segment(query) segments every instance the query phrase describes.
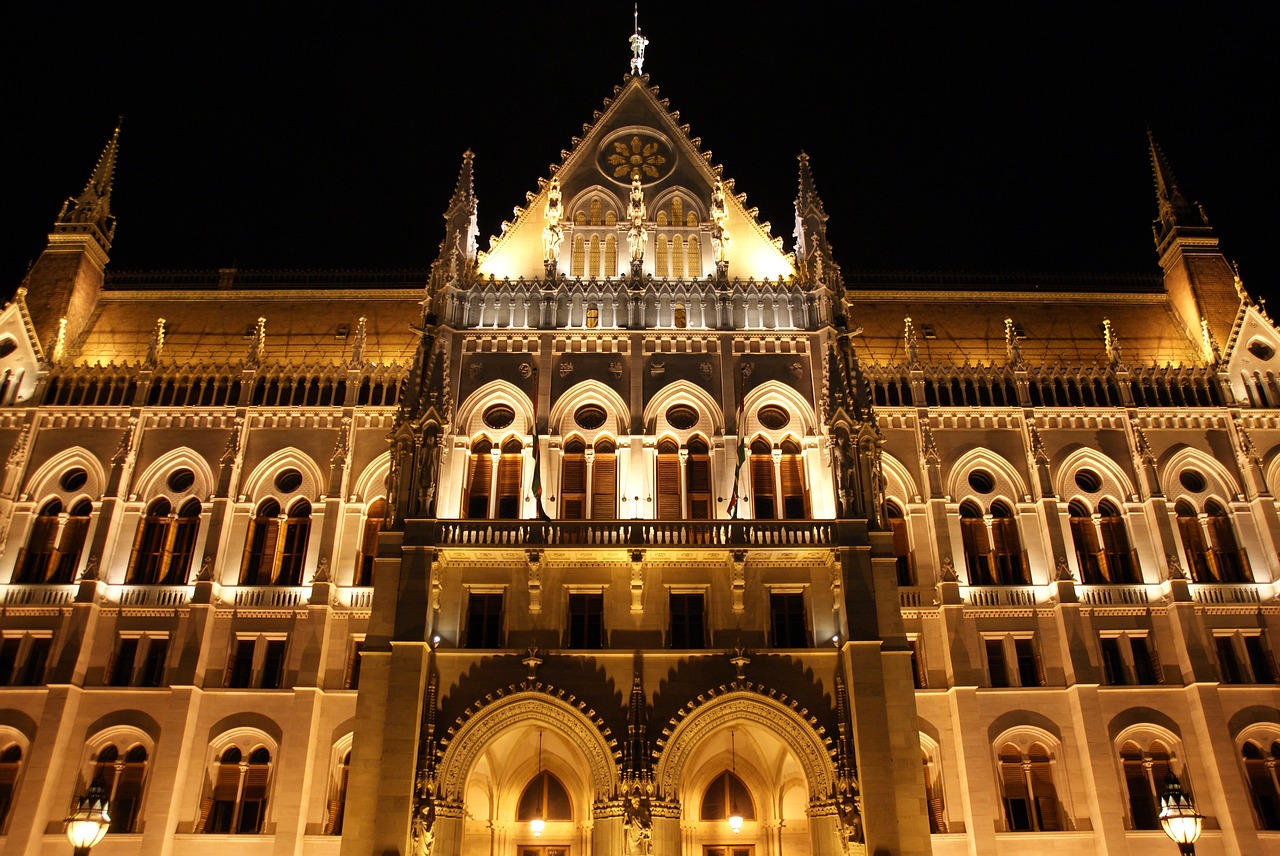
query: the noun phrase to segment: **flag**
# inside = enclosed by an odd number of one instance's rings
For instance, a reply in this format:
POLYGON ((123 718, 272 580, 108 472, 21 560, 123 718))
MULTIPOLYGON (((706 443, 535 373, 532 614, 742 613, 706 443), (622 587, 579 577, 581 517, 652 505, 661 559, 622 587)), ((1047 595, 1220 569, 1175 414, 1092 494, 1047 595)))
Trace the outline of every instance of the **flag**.
POLYGON ((746 456, 743 382, 740 379, 738 391, 738 403, 736 421, 736 429, 738 433, 738 441, 736 451, 736 461, 733 488, 728 505, 728 511, 731 519, 737 519, 739 496, 739 482, 740 472, 746 456))

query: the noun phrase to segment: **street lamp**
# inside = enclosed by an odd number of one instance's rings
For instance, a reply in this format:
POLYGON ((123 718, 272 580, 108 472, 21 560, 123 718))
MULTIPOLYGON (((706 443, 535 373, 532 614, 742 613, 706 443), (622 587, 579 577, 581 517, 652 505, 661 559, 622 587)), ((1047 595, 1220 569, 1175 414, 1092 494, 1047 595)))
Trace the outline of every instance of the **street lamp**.
POLYGON ((1197 810, 1192 798, 1184 792, 1177 777, 1170 771, 1167 778, 1165 791, 1160 800, 1161 808, 1159 816, 1162 827, 1170 839, 1177 843, 1181 856, 1194 856, 1195 850, 1194 846, 1201 834, 1203 817, 1197 810))
POLYGON ((79 799, 76 809, 65 819, 66 834, 73 846, 75 856, 88 856, 90 849, 101 841, 107 832, 110 822, 108 799, 101 784, 96 782, 90 786, 87 793, 79 799))

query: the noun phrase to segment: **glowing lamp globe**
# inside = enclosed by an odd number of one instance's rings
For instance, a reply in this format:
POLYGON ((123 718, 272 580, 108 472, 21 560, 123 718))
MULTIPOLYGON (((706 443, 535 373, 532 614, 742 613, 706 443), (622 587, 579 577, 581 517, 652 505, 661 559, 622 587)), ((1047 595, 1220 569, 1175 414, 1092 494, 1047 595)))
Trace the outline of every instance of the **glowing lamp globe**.
POLYGON ((1159 817, 1162 827, 1170 839, 1178 844, 1180 853, 1189 856, 1194 853, 1194 845, 1200 836, 1204 817, 1198 812, 1192 799, 1182 789, 1176 776, 1170 773, 1167 782, 1165 792, 1160 801, 1161 807, 1159 817))
POLYGON ((743 824, 743 816, 736 814, 732 814, 728 820, 731 831, 736 834, 741 832, 743 824))
POLYGON ((536 818, 530 822, 530 827, 532 834, 536 837, 541 835, 545 828, 545 821, 541 818, 536 818))
POLYGON ((91 848, 101 842, 108 830, 110 822, 107 797, 101 785, 95 782, 79 801, 76 808, 67 818, 65 822, 66 834, 77 854, 87 854, 91 848))

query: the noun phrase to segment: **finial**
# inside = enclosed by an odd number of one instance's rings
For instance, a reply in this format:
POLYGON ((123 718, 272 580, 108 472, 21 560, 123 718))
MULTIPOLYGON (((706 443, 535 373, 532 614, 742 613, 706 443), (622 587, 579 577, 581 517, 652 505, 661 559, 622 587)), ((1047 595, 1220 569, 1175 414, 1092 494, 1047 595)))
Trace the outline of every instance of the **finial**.
POLYGON ((1018 340, 1018 335, 1016 325, 1012 318, 1007 317, 1004 319, 1005 329, 1005 336, 1007 360, 1008 364, 1015 367, 1020 366, 1022 362, 1022 357, 1018 340))
POLYGON ((1121 357, 1121 353, 1115 331, 1109 318, 1103 318, 1104 345, 1108 361, 1111 367, 1115 368, 1120 365, 1121 357))
POLYGON ((121 115, 111 137, 97 160, 94 170, 80 195, 66 200, 58 216, 55 228, 74 224, 79 225, 90 224, 96 227, 108 249, 114 234, 115 219, 110 212, 110 201, 120 133, 123 120, 121 115))
POLYGON ((645 49, 649 41, 641 32, 638 23, 638 2, 634 8, 634 26, 633 33, 629 40, 632 54, 630 69, 632 75, 639 76, 643 74, 643 69, 645 49))
POLYGON ((1201 324, 1202 344, 1206 355, 1215 366, 1221 361, 1221 352, 1217 342, 1210 329, 1207 319, 1202 319, 1201 324))
POLYGON ((919 367, 918 340, 911 316, 904 317, 904 340, 908 362, 908 365, 913 368, 919 367))

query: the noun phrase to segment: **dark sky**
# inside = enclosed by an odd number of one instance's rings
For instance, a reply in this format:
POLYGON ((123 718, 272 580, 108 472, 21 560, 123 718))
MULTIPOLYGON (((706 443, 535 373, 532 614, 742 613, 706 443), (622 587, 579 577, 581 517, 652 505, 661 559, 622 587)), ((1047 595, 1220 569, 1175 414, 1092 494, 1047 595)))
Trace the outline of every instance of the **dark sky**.
MULTIPOLYGON (((715 3, 643 2, 640 23, 650 40, 645 71, 791 249, 797 152, 810 153, 838 261, 847 269, 1132 272, 1157 271, 1150 226, 1155 210, 1145 128, 1155 131, 1187 196, 1202 203, 1251 292, 1280 295, 1274 144, 1264 128, 1278 113, 1277 21, 1268 3, 1036 3, 785 3, 762 15, 715 3)), ((9 294, 39 251, 62 199, 79 191, 118 114, 126 116, 113 207, 119 219, 112 269, 425 267, 435 255, 462 151, 475 150, 483 246, 628 70, 631 3, 609 3, 358 3, 341 8, 295 2, 156 5, 145 12, 110 3, 11 4, 0 20, 0 96, 8 123, 0 293, 9 294)))

